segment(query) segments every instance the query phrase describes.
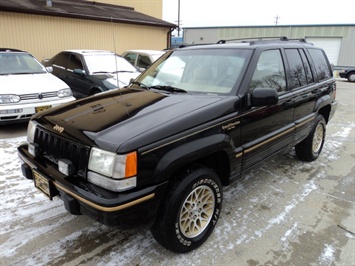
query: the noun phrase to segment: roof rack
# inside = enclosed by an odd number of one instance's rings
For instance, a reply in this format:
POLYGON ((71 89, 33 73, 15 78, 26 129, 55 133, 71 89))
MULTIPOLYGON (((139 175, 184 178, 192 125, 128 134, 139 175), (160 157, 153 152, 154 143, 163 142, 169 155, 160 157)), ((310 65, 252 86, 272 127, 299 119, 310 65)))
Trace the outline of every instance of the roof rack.
POLYGON ((224 40, 220 40, 216 43, 219 44, 224 44, 228 42, 239 41, 243 42, 241 43, 249 42, 249 43, 253 44, 257 41, 270 40, 291 41, 295 41, 295 40, 306 43, 306 41, 304 38, 298 39, 289 39, 288 37, 284 36, 280 36, 278 37, 257 37, 241 38, 224 40))

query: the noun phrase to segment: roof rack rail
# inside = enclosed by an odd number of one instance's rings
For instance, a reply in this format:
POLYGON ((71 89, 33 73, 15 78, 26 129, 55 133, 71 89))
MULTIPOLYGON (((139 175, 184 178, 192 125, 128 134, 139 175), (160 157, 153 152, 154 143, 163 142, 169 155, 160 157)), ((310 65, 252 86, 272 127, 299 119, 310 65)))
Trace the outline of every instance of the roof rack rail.
POLYGON ((257 37, 239 38, 236 39, 220 40, 216 43, 219 44, 223 44, 230 41, 240 41, 244 42, 251 41, 249 42, 256 41, 268 40, 277 39, 283 41, 288 41, 289 39, 285 36, 281 36, 277 37, 257 37))

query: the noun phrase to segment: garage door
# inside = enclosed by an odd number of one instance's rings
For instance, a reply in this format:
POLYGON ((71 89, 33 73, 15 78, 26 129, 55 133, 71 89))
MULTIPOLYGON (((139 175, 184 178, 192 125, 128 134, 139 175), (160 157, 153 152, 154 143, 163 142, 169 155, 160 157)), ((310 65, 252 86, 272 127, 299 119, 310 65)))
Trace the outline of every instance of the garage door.
POLYGON ((323 48, 327 55, 331 64, 337 66, 340 48, 342 39, 340 38, 332 38, 328 37, 322 38, 311 37, 307 37, 305 41, 312 43, 316 46, 323 48))

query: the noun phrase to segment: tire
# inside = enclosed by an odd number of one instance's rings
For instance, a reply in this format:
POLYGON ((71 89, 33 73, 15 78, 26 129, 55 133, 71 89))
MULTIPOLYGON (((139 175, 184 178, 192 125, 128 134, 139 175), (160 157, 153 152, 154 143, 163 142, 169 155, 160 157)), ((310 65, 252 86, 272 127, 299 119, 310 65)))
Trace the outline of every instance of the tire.
POLYGON ((216 173, 212 169, 201 167, 186 171, 175 181, 167 192, 166 196, 160 208, 155 222, 151 228, 152 234, 156 241, 169 250, 178 253, 185 253, 194 250, 204 243, 212 232, 218 220, 221 211, 223 195, 221 183, 216 173))
POLYGON ((348 81, 351 82, 355 82, 355 72, 351 72, 348 76, 348 81))
POLYGON ((322 150, 324 143, 326 132, 326 122, 323 116, 322 115, 318 115, 315 120, 312 128, 307 138, 295 146, 296 155, 301 159, 301 160, 310 162, 316 160, 319 156, 322 150))

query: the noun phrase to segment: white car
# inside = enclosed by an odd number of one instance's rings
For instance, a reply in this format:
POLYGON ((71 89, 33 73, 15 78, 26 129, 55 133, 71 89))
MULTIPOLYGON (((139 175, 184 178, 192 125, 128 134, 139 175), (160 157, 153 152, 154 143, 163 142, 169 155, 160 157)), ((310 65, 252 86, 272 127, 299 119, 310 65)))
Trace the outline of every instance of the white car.
POLYGON ((0 125, 17 122, 21 122, 29 120, 33 114, 52 107, 75 100, 68 85, 50 73, 51 68, 46 69, 41 63, 30 54, 20 50, 0 48, 0 125))
POLYGON ((155 50, 128 50, 121 55, 134 66, 141 71, 143 71, 146 69, 154 62, 165 53, 165 51, 155 50))

